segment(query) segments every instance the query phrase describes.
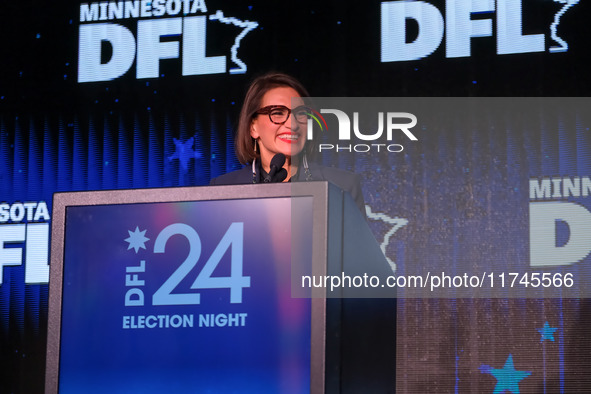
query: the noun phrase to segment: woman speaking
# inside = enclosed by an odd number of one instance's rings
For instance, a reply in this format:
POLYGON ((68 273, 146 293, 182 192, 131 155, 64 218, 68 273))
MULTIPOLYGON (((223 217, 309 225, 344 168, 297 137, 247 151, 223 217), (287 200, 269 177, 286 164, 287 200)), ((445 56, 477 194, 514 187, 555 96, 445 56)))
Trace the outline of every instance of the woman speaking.
POLYGON ((311 152, 312 144, 306 144, 308 119, 310 112, 304 104, 304 97, 310 96, 301 83, 291 76, 280 73, 269 73, 254 79, 248 90, 240 114, 235 143, 237 157, 242 164, 248 164, 244 168, 212 179, 210 185, 218 185, 302 181, 328 181, 351 194, 361 212, 365 214, 364 201, 360 185, 360 177, 356 174, 334 168, 321 166, 308 162, 308 157, 311 152))

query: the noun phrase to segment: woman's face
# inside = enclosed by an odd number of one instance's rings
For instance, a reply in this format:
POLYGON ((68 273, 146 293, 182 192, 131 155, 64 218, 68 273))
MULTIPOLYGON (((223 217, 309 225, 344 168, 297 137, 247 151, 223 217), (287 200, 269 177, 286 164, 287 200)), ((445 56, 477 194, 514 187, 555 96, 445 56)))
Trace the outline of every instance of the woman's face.
MULTIPOLYGON (((268 114, 258 114, 253 120, 251 124, 250 134, 254 139, 258 140, 258 147, 260 151, 261 159, 264 166, 268 166, 272 158, 278 153, 283 153, 288 159, 292 156, 299 154, 303 148, 305 143, 307 128, 307 124, 296 121, 292 113, 286 121, 282 124, 277 124, 272 122, 268 114)), ((270 106, 281 105, 291 109, 303 105, 303 101, 295 90, 289 87, 278 87, 270 90, 265 93, 261 102, 260 109, 270 106)))

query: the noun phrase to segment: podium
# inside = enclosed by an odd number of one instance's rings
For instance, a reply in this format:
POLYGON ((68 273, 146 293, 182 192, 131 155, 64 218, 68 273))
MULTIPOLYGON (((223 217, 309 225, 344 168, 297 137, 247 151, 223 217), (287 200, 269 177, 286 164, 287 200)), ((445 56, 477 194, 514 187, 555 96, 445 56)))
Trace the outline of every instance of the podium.
POLYGON ((58 193, 54 196, 51 258, 46 393, 93 392, 207 392, 276 393, 391 392, 395 391, 396 303, 392 297, 391 288, 382 290, 361 286, 317 286, 320 279, 372 276, 383 278, 391 273, 375 239, 350 196, 327 182, 58 193))

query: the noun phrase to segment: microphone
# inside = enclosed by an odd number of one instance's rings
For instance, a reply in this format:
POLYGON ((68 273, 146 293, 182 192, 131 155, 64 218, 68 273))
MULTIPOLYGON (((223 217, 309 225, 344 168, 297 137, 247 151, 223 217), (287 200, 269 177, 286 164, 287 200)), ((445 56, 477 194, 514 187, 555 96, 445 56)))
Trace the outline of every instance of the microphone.
POLYGON ((272 159, 270 163, 270 170, 268 176, 264 180, 265 183, 282 182, 287 176, 287 171, 282 168, 285 162, 286 158, 284 154, 278 152, 272 159))
POLYGON ((287 177, 287 171, 283 168, 281 168, 273 177, 271 181, 274 182, 280 183, 284 181, 287 177))

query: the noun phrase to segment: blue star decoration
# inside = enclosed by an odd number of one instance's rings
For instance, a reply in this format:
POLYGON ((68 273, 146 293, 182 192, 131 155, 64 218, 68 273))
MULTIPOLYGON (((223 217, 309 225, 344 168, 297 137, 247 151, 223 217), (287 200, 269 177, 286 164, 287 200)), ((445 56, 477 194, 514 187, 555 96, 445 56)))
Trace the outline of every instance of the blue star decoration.
POLYGON ((554 342, 555 341, 554 337, 554 333, 558 330, 558 328, 550 327, 549 323, 546 320, 543 327, 536 330, 541 334, 541 337, 540 342, 542 342, 547 339, 552 341, 554 342))
POLYGON ((140 249, 146 249, 145 244, 149 239, 144 236, 147 230, 141 231, 139 229, 136 225, 136 228, 134 232, 128 230, 129 236, 125 241, 129 243, 128 249, 126 250, 134 249, 137 254, 140 249))
POLYGON ((200 158, 202 157, 201 153, 194 150, 193 148, 194 138, 192 137, 185 142, 174 138, 173 139, 176 149, 172 156, 168 157, 169 161, 171 161, 174 159, 178 159, 184 172, 186 173, 188 169, 188 164, 191 159, 200 158))
POLYGON ((493 392, 493 394, 500 394, 506 391, 515 394, 520 394, 518 383, 525 378, 531 375, 531 371, 516 371, 514 365, 512 355, 510 354, 507 359, 503 369, 496 369, 484 364, 479 368, 481 373, 487 373, 492 375, 497 379, 497 383, 493 392))

